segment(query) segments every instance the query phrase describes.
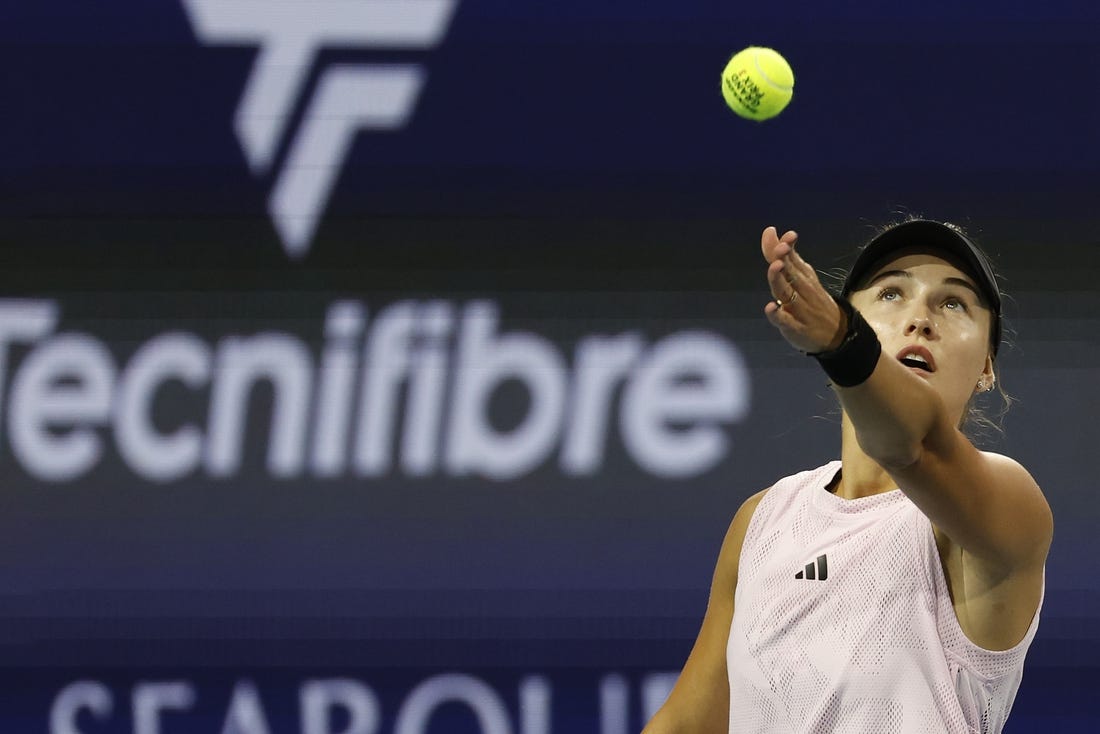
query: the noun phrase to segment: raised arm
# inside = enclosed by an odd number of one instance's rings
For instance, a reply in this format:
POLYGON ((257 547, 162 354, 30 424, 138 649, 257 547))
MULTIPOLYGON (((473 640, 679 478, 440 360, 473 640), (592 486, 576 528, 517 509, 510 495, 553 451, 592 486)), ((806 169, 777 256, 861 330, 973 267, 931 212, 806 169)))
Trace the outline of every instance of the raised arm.
POLYGON ((1054 531, 1050 509, 1035 480, 1020 464, 1010 458, 976 449, 948 416, 942 399, 930 386, 884 352, 870 378, 861 385, 835 390, 855 429, 861 448, 882 466, 938 529, 967 552, 1007 571, 1043 564, 1054 531))
MULTIPOLYGON (((957 427, 962 406, 976 388, 974 381, 957 388, 949 386, 948 365, 954 370, 955 354, 973 346, 949 344, 944 332, 954 319, 974 318, 978 303, 969 317, 961 309, 968 295, 902 283, 883 305, 871 295, 853 294, 869 309, 867 321, 882 339, 883 349, 869 367, 869 376, 857 385, 833 386, 864 453, 888 472, 897 484, 951 542, 1003 573, 1041 569, 1053 533, 1050 509, 1034 479, 1018 463, 1006 457, 978 451, 957 427), (925 343, 942 350, 943 372, 937 376, 936 386, 899 360, 899 344, 925 343), (891 330, 902 327, 925 330, 902 335, 891 330), (943 302, 944 313, 933 312, 943 302), (911 309, 899 318, 899 308, 911 309)), ((762 238, 762 250, 769 263, 768 280, 774 296, 785 305, 770 302, 764 312, 792 346, 810 354, 836 350, 850 335, 849 319, 820 283, 816 273, 795 250, 796 233, 788 232, 780 239, 774 228, 767 228, 762 238)))

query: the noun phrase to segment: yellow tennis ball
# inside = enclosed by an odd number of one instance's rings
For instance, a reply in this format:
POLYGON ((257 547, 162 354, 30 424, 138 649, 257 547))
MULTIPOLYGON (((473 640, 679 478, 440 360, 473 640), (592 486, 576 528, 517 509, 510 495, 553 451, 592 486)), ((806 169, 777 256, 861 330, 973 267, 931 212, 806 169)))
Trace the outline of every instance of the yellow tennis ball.
POLYGON ((722 72, 722 93, 728 106, 738 115, 745 118, 760 121, 775 117, 787 106, 793 95, 794 76, 790 64, 777 52, 770 48, 751 46, 733 55, 722 72))

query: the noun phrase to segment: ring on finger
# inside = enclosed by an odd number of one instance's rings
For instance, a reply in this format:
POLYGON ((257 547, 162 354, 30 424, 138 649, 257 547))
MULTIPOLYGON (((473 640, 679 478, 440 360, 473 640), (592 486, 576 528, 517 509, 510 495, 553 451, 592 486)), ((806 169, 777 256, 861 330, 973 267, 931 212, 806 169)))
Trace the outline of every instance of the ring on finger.
POLYGON ((789 298, 785 300, 777 298, 775 300, 777 307, 782 308, 782 307, 792 305, 796 301, 798 296, 798 292, 793 289, 789 298))

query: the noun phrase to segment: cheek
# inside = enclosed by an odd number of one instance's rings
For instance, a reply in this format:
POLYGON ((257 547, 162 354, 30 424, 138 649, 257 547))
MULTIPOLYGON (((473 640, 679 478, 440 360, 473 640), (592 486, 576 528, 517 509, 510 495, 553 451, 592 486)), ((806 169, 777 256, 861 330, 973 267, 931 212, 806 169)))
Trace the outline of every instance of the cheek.
POLYGON ((983 359, 989 348, 989 326, 974 320, 960 320, 956 333, 960 345, 969 351, 973 351, 981 354, 983 359))
POLYGON ((965 372, 969 378, 970 374, 978 375, 984 371, 987 356, 989 352, 989 342, 987 334, 982 331, 982 327, 970 323, 959 329, 956 334, 955 347, 958 358, 955 363, 959 365, 960 370, 965 372))
POLYGON ((849 300, 852 305, 868 322, 873 324, 874 320, 880 317, 881 308, 882 302, 874 299, 864 292, 858 292, 850 296, 849 300))
POLYGON ((859 291, 850 294, 848 300, 854 307, 862 313, 865 313, 875 301, 873 297, 865 291, 859 291))
POLYGON ((881 302, 870 302, 862 306, 852 303, 880 338, 898 332, 900 327, 899 319, 901 315, 897 308, 890 308, 888 304, 881 302))

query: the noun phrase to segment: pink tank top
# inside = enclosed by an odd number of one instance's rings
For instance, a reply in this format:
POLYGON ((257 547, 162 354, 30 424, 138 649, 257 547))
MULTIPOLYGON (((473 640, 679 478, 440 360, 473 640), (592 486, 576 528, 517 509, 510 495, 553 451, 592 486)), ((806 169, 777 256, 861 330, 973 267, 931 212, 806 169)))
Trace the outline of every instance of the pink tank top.
POLYGON ((765 494, 751 519, 741 552, 734 615, 726 651, 730 690, 729 734, 833 734, 1000 733, 1021 681, 1025 655, 1038 627, 1038 610, 1022 642, 1007 651, 988 651, 972 643, 962 632, 952 606, 930 522, 900 490, 854 500, 841 499, 824 489, 842 466, 838 461, 783 479, 765 494))

